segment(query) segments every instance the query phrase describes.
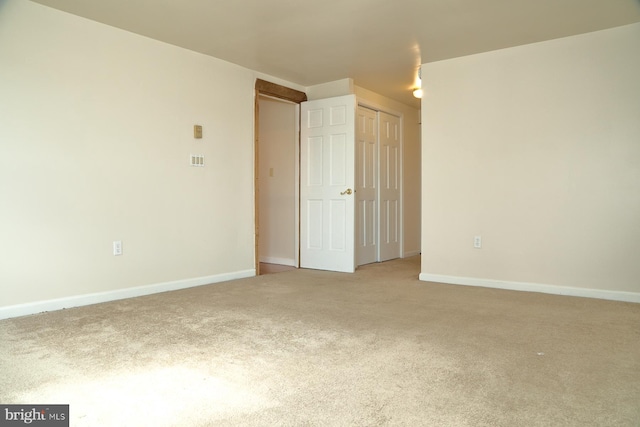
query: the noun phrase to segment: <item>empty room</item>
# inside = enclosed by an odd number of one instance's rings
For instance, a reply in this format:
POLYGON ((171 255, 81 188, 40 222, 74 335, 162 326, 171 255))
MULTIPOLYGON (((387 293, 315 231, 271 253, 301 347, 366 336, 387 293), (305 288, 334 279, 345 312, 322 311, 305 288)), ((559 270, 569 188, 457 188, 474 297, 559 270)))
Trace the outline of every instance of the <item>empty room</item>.
POLYGON ((0 425, 143 426, 393 426, 640 426, 640 2, 636 0, 521 0, 327 1, 320 3, 280 1, 0 0, 0 279, 0 425))

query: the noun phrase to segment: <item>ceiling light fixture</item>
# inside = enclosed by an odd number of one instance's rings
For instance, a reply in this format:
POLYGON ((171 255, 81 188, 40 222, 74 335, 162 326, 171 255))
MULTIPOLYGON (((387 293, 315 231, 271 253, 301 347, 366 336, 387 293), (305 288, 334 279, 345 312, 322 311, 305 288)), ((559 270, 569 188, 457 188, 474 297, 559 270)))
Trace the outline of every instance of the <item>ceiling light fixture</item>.
POLYGON ((417 88, 413 90, 413 96, 419 99, 422 98, 423 94, 423 89, 421 88, 417 88))

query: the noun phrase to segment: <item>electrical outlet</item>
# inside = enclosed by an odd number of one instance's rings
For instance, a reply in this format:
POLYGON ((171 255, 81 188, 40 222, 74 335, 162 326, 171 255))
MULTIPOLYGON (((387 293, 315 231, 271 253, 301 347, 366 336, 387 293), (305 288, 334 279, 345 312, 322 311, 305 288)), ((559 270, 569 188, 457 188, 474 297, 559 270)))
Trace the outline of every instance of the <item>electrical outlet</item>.
POLYGON ((482 237, 480 236, 475 236, 474 239, 474 248, 481 248, 482 246, 482 237))
POLYGON ((113 241, 113 255, 116 256, 122 255, 123 251, 122 250, 122 241, 113 241))

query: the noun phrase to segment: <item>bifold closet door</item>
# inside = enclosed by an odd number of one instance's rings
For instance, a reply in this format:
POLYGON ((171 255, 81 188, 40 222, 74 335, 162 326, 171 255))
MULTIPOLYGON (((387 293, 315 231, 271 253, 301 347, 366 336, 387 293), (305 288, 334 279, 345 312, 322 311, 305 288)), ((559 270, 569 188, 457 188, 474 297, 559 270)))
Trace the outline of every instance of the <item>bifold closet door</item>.
POLYGON ((401 141, 400 118, 380 111, 379 116, 379 194, 380 216, 379 236, 380 256, 379 261, 384 261, 400 257, 401 225, 401 190, 400 186, 401 162, 401 141))
POLYGON ((377 192, 378 170, 378 128, 377 111, 360 106, 357 111, 356 126, 356 225, 357 229, 356 236, 356 251, 357 265, 363 265, 378 261, 378 215, 377 192))

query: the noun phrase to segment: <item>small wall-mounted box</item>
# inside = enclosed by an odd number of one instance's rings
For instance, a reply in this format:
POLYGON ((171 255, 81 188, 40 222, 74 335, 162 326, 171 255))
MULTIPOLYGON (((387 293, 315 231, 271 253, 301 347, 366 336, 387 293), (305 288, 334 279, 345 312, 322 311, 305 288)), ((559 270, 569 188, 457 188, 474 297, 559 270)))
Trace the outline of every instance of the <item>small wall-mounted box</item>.
POLYGON ((204 155, 200 154, 191 154, 190 157, 190 165, 192 166, 199 167, 203 167, 205 166, 204 159, 204 155))
POLYGON ((202 137, 202 126, 200 125, 194 125, 194 138, 197 139, 201 139, 202 137))

